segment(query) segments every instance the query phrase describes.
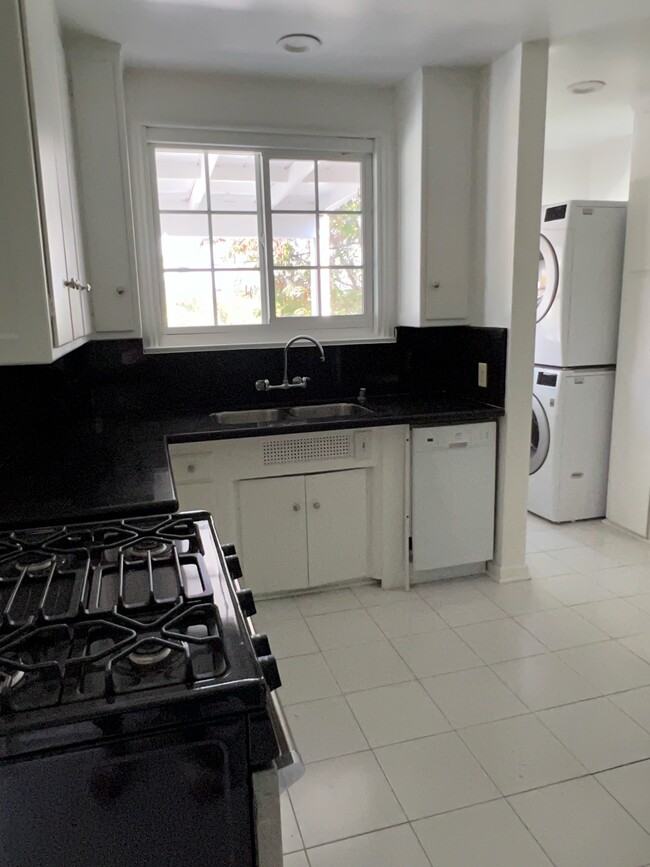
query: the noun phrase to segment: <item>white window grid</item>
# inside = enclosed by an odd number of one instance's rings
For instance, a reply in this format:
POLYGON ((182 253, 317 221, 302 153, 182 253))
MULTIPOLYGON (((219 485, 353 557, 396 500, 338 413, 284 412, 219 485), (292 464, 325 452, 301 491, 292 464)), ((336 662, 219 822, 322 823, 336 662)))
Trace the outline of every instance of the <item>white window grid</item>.
MULTIPOLYGON (((331 148, 316 145, 305 147, 310 138, 246 134, 238 135, 229 143, 232 134, 210 135, 203 140, 188 131, 148 130, 147 142, 149 161, 149 177, 155 232, 156 259, 154 273, 157 317, 160 333, 171 335, 233 332, 257 332, 269 326, 276 332, 294 333, 298 327, 304 330, 369 328, 373 325, 375 313, 374 241, 373 174, 373 143, 366 139, 351 140, 334 138, 328 142, 331 148), (316 222, 315 246, 317 258, 316 272, 318 292, 317 309, 321 309, 320 216, 342 214, 360 216, 362 229, 362 262, 358 269, 363 271, 363 315, 277 316, 275 304, 272 220, 274 214, 313 215, 316 222), (257 211, 236 211, 237 215, 257 216, 260 251, 260 268, 231 267, 214 267, 212 215, 226 215, 233 212, 211 208, 210 183, 206 183, 206 209, 187 210, 161 209, 158 202, 155 157, 156 148, 175 149, 203 151, 204 171, 209 179, 208 164, 210 151, 256 153, 257 211), (163 268, 159 218, 161 213, 206 214, 208 219, 210 258, 215 325, 189 326, 173 328, 166 325, 163 271, 189 272, 209 269, 163 268), (214 280, 215 271, 260 271, 262 322, 256 325, 221 325, 218 321, 214 280), (270 160, 308 160, 314 162, 315 209, 272 209, 269 166, 270 160), (359 161, 361 169, 361 210, 321 211, 319 206, 318 161, 359 161), (272 146, 263 142, 270 139, 282 140, 282 146, 272 146)), ((304 266, 278 266, 277 270, 305 270, 304 266)))

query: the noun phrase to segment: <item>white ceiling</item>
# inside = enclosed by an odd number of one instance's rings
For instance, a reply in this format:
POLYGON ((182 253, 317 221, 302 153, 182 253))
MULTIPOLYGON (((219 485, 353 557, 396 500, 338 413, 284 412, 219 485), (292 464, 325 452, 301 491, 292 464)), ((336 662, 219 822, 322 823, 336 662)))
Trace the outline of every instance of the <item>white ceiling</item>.
POLYGON ((588 147, 595 142, 632 135, 633 106, 650 103, 650 18, 639 22, 619 24, 596 30, 563 37, 554 41, 550 52, 546 138, 546 147, 550 149, 568 149, 588 147), (566 89, 570 83, 588 79, 598 79, 606 81, 606 87, 599 92, 580 96, 572 94, 566 89))
POLYGON ((453 0, 55 0, 65 24, 123 44, 126 63, 217 69, 232 72, 363 80, 385 83, 395 82, 422 65, 449 64, 476 64, 486 62, 519 42, 549 36, 555 40, 586 29, 641 19, 650 14, 647 0, 453 0), (289 32, 314 32, 324 43, 317 53, 293 56, 276 47, 276 39, 289 32))

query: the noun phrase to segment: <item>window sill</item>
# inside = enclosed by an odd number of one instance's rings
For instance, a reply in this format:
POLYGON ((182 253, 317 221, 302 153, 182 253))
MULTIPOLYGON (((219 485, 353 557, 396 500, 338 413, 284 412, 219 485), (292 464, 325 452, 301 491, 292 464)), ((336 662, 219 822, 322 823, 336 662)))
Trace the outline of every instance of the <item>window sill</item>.
MULTIPOLYGON (((193 335, 197 342, 189 342, 186 335, 182 336, 184 342, 180 342, 181 335, 169 335, 162 337, 158 343, 149 343, 145 340, 144 349, 144 354, 157 354, 181 352, 194 352, 248 349, 282 348, 290 338, 302 332, 298 323, 294 333, 287 335, 286 339, 282 336, 277 335, 264 337, 260 336, 260 340, 254 340, 248 337, 244 338, 236 335, 223 335, 219 342, 207 342, 204 335, 193 335)), ((378 335, 374 333, 361 331, 350 334, 341 335, 321 333, 314 329, 310 334, 324 345, 383 344, 396 343, 395 335, 378 335)), ((310 333, 308 328, 305 333, 310 333)))

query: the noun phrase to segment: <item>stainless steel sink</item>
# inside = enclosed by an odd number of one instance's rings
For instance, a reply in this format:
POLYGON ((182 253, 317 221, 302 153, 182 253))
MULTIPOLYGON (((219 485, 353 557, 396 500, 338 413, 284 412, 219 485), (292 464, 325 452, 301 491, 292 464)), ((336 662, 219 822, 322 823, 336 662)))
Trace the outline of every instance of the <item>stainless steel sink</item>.
POLYGON ((373 414, 373 411, 366 408, 360 405, 351 403, 333 403, 331 404, 296 406, 288 409, 289 417, 302 420, 328 418, 354 418, 373 414))
POLYGON ((257 409, 237 411, 227 411, 211 413, 210 416, 217 424, 233 426, 259 424, 266 424, 286 420, 287 418, 286 410, 279 408, 270 408, 266 409, 257 409))

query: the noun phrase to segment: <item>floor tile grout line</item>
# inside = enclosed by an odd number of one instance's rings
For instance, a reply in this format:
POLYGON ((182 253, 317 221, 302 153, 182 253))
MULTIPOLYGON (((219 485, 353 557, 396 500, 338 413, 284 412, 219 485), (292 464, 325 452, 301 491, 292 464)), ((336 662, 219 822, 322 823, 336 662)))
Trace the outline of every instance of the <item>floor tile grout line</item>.
POLYGON ((597 772, 592 775, 596 782, 606 793, 608 795, 614 799, 619 805, 635 822, 646 834, 650 840, 650 832, 627 808, 598 778, 602 774, 650 761, 650 758, 648 758, 606 769, 606 770, 597 772))
MULTIPOLYGON (((394 823, 372 830, 349 835, 309 847, 305 850, 307 854, 312 851, 326 847, 334 844, 356 839, 393 829, 412 825, 412 821, 407 818, 402 822, 394 823)), ((425 851, 423 852, 430 865, 431 863, 425 851)), ((413 830, 419 845, 421 846, 419 839, 413 830)), ((354 867, 354 865, 346 865, 346 867, 354 867)))
MULTIPOLYGON (((460 732, 457 733, 469 751, 481 767, 498 790, 505 797, 510 797, 516 794, 522 794, 523 792, 512 793, 508 794, 504 793, 499 785, 481 761, 479 757, 475 754, 471 747, 465 740, 460 732)), ((569 754, 574 757, 578 764, 585 770, 585 774, 578 775, 576 778, 580 778, 591 773, 575 755, 555 736, 541 720, 537 720, 542 724, 544 728, 558 743, 562 749, 566 749, 569 754)), ((478 728, 485 725, 490 725, 493 723, 483 723, 469 728, 478 728)), ((530 790, 547 787, 548 785, 552 785, 555 783, 549 783, 542 786, 534 787, 530 790)), ((567 781, 565 780, 558 780, 557 783, 567 781)), ((514 716, 508 719, 515 719, 514 716)), ((497 719, 496 723, 501 722, 497 719)), ((467 729, 462 730, 467 732, 467 729)), ((568 779, 574 779, 572 777, 568 779)))
MULTIPOLYGON (((302 844, 303 851, 305 848, 305 843, 303 835, 302 830, 300 826, 295 808, 291 796, 290 788, 286 789, 287 796, 294 820, 294 823, 298 831, 299 837, 302 844)), ((292 853, 286 853, 289 854, 294 854, 292 853)), ((285 854, 283 851, 283 856, 285 854)))
MULTIPOLYGON (((539 714, 554 709, 549 708, 534 713, 538 720, 561 745, 584 767, 586 767, 580 758, 565 744, 559 738, 539 716, 539 714)), ((646 729, 630 717, 620 708, 609 700, 609 696, 604 695, 584 701, 597 701, 606 700, 614 707, 622 712, 635 724, 639 727, 642 732, 648 733, 646 729)), ((636 759, 631 762, 625 762, 620 765, 601 769, 596 771, 592 771, 588 769, 590 774, 604 773, 606 771, 615 769, 617 767, 621 767, 641 761, 650 760, 650 751, 648 755, 645 759, 636 759)), ((561 707, 568 707, 571 705, 565 705, 561 707)), ((583 702, 575 702, 575 704, 579 704, 583 702)))

